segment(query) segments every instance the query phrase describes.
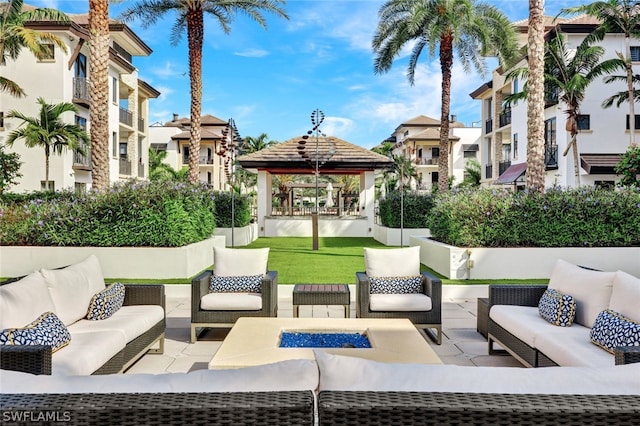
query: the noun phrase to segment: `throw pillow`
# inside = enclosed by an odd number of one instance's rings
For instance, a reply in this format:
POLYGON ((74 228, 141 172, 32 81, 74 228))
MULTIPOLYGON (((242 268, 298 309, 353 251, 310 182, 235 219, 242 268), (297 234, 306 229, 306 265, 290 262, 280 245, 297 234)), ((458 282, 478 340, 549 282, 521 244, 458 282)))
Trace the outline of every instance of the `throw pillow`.
POLYGON ((122 283, 116 282, 110 285, 103 290, 93 296, 91 300, 86 318, 90 320, 103 320, 109 318, 123 306, 125 295, 125 287, 122 283))
POLYGON ((20 328, 11 328, 0 331, 0 344, 5 345, 43 345, 52 347, 52 352, 55 352, 61 348, 69 344, 71 339, 70 333, 62 321, 52 312, 46 312, 39 316, 36 320, 24 327, 20 328))
POLYGON ((236 276, 219 276, 214 274, 211 279, 210 290, 211 293, 235 293, 239 292, 244 293, 261 293, 263 274, 256 275, 236 276))
POLYGON ((557 326, 567 327, 572 325, 575 317, 575 301, 572 296, 564 294, 554 289, 547 289, 540 299, 538 307, 540 316, 548 322, 557 326))
POLYGON ((640 323, 631 320, 612 310, 608 309, 601 312, 597 317, 590 332, 590 338, 593 343, 601 347, 609 352, 614 353, 615 348, 623 346, 640 346, 640 323))
POLYGON ((422 278, 421 274, 416 276, 394 277, 369 277, 370 285, 370 294, 407 294, 422 293, 422 278))

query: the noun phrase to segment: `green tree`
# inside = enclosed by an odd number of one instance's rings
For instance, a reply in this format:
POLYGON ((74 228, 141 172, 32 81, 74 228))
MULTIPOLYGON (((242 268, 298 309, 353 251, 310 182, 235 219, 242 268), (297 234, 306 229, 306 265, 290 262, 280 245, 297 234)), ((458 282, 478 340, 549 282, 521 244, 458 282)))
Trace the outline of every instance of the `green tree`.
POLYGON ((479 187, 481 183, 482 175, 481 168, 481 164, 475 159, 470 159, 466 162, 465 166, 464 179, 460 186, 471 187, 479 187))
POLYGON ((172 45, 178 45, 186 29, 188 44, 189 68, 191 98, 190 117, 189 170, 189 182, 196 183, 199 179, 199 159, 201 131, 202 71, 202 53, 204 37, 204 14, 210 15, 218 22, 225 33, 230 33, 230 24, 238 13, 243 13, 266 29, 266 20, 261 12, 268 12, 287 19, 287 15, 280 5, 285 5, 285 0, 141 0, 135 2, 122 13, 122 17, 125 21, 139 18, 144 29, 156 23, 169 12, 175 12, 177 16, 172 28, 170 39, 172 45))
POLYGON ((510 63, 516 51, 516 37, 514 29, 505 15, 493 6, 482 1, 470 0, 389 0, 380 8, 378 26, 372 42, 374 54, 374 72, 379 73, 387 72, 406 45, 414 42, 407 69, 407 77, 410 84, 414 84, 417 63, 423 50, 427 47, 429 56, 434 57, 437 49, 442 76, 440 144, 439 171, 439 187, 442 192, 448 191, 449 120, 452 70, 455 52, 466 73, 474 68, 484 75, 487 71, 484 57, 496 54, 501 63, 510 63))
POLYGON ((616 165, 614 170, 617 174, 622 176, 619 185, 622 186, 626 186, 634 188, 640 188, 640 146, 632 144, 622 156, 620 162, 616 165))
POLYGON ((17 179, 23 175, 18 172, 22 163, 20 160, 19 154, 5 152, 5 146, 0 144, 0 193, 2 193, 12 185, 17 183, 17 179))
MULTIPOLYGON (((609 33, 623 33, 625 38, 625 52, 618 52, 618 59, 622 68, 626 70, 627 94, 627 100, 634 99, 633 76, 631 53, 631 38, 640 39, 640 1, 630 0, 605 0, 568 8, 561 9, 560 15, 572 15, 585 13, 598 19, 600 24, 590 37, 596 40, 602 40, 609 33)), ((630 130, 630 145, 635 144, 635 102, 629 102, 630 130)))
POLYGON ((37 147, 43 148, 45 153, 45 188, 50 189, 49 178, 49 168, 50 154, 55 153, 60 154, 67 149, 73 149, 84 155, 85 151, 84 147, 89 145, 90 137, 82 127, 75 124, 68 124, 63 121, 62 115, 68 112, 78 113, 78 109, 74 104, 66 102, 50 105, 41 97, 37 101, 40 106, 40 113, 38 117, 29 117, 15 110, 9 111, 7 118, 17 118, 21 120, 19 127, 8 135, 5 144, 10 147, 18 140, 23 140, 26 146, 30 148, 37 147))
MULTIPOLYGON (((25 22, 43 20, 66 22, 70 19, 63 13, 49 8, 40 8, 23 11, 23 0, 12 0, 0 4, 0 65, 5 66, 7 59, 16 60, 24 47, 38 58, 42 58, 51 53, 46 43, 51 43, 66 52, 67 48, 63 41, 53 33, 43 32, 25 27, 25 22)), ((10 94, 15 97, 24 97, 26 94, 19 84, 0 75, 0 90, 10 94)))
POLYGON ((268 139, 268 135, 266 133, 262 133, 257 137, 248 136, 244 138, 244 141, 242 145, 242 151, 246 154, 256 152, 270 147, 278 144, 278 141, 268 139))
POLYGON ((167 163, 164 162, 167 156, 167 151, 163 150, 157 150, 153 148, 149 148, 149 179, 153 181, 163 180, 166 181, 180 181, 187 182, 188 173, 188 169, 184 168, 177 171, 167 163))

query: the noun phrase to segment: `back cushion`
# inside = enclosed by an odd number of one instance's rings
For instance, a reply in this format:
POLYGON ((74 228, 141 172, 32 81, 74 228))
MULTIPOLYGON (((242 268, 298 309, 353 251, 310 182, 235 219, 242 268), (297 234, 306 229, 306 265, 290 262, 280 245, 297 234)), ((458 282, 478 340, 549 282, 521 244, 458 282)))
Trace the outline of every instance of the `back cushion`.
POLYGON ((86 276, 89 290, 92 296, 105 289, 106 286, 100 264, 98 259, 95 255, 91 255, 82 261, 71 265, 64 269, 68 270, 80 272, 86 276))
POLYGON ((366 272, 367 276, 380 277, 399 277, 416 276, 420 274, 420 246, 389 249, 364 248, 364 255, 366 272))
POLYGON ((26 326, 45 312, 57 312, 48 289, 46 281, 40 272, 35 272, 18 281, 8 284, 0 286, 0 329, 17 328, 26 326))
POLYGON ((558 260, 552 271, 548 287, 559 291, 573 297, 576 303, 576 309, 575 322, 584 326, 591 328, 600 312, 608 308, 612 292, 613 280, 616 272, 607 272, 588 270, 572 264, 563 260, 558 260))
POLYGON ((613 283, 613 288, 609 308, 614 311, 636 322, 640 322, 640 279, 633 276, 622 271, 616 271, 613 283))
POLYGON ((267 267, 269 248, 251 249, 236 249, 220 248, 214 247, 214 273, 218 276, 246 276, 264 274, 267 272, 267 267))

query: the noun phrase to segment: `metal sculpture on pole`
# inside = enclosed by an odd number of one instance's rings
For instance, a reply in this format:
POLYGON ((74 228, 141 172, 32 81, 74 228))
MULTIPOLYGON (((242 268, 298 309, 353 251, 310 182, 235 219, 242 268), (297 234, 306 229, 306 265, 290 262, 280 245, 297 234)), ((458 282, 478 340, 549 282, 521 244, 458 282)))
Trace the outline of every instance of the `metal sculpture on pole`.
POLYGON ((220 148, 216 153, 223 158, 224 168, 224 172, 227 179, 227 183, 231 189, 231 248, 235 246, 234 238, 235 216, 235 189, 234 185, 236 176, 235 172, 236 158, 240 151, 243 141, 240 137, 239 133, 233 118, 230 118, 227 124, 222 130, 222 139, 220 144, 220 148))
POLYGON ((320 127, 325 117, 324 113, 317 108, 310 116, 313 127, 298 142, 297 150, 302 159, 308 163, 314 168, 315 180, 315 207, 312 213, 312 224, 313 250, 318 250, 318 223, 319 201, 319 188, 318 184, 319 170, 336 152, 335 144, 331 138, 326 139, 328 149, 324 152, 320 152, 319 143, 320 136, 326 138, 326 135, 321 132, 320 127), (307 141, 312 134, 315 138, 315 150, 310 155, 307 149, 307 141))

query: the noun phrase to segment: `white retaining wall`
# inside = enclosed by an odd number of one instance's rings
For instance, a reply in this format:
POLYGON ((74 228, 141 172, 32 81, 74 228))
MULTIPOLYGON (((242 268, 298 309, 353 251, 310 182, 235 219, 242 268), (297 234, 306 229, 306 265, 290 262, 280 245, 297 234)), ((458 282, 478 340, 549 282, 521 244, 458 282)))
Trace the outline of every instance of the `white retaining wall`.
POLYGON ((249 245, 258 238, 258 230, 257 223, 253 223, 244 227, 228 228, 223 228, 215 227, 214 235, 226 237, 226 247, 237 247, 249 245))
MULTIPOLYGON (((369 237, 373 236, 372 229, 368 227, 368 221, 366 217, 357 216, 351 217, 343 217, 325 218, 319 215, 318 224, 318 232, 320 237, 369 237)), ((312 237, 312 223, 311 216, 304 217, 265 217, 264 222, 264 236, 269 237, 312 237)))
POLYGON ((413 236, 430 237, 431 235, 428 228, 416 228, 408 229, 406 228, 401 231, 399 228, 390 228, 375 224, 374 227, 374 239, 387 246, 410 246, 410 237, 413 236))

